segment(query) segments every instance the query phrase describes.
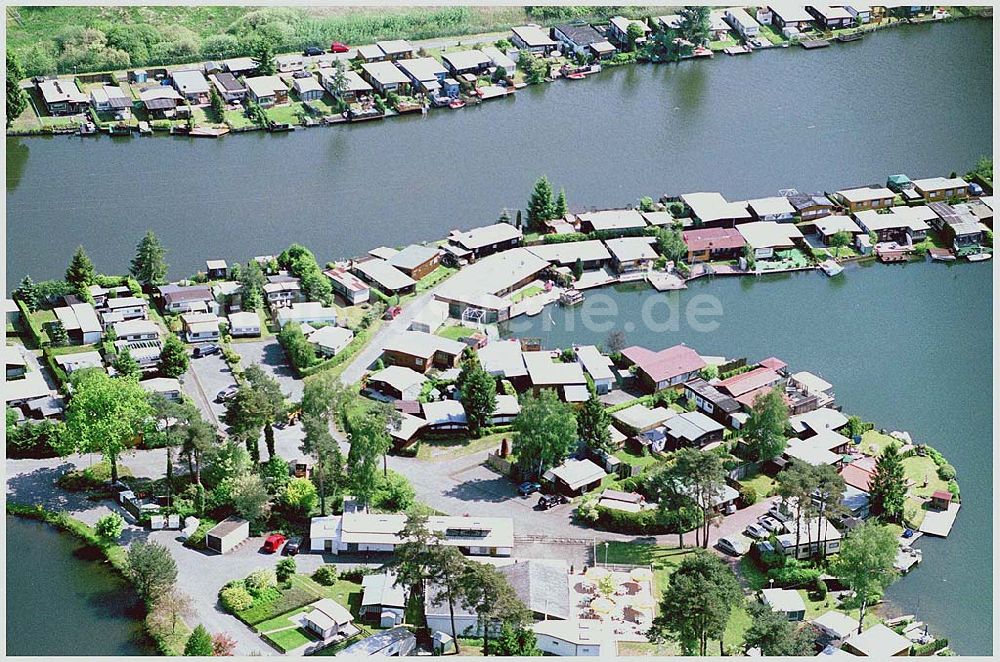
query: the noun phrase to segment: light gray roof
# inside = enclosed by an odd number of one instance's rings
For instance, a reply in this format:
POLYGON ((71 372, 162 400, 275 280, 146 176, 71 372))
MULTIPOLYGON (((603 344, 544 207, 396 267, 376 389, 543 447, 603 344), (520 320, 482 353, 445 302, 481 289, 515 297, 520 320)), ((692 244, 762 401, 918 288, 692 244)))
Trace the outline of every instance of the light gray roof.
POLYGON ((401 393, 414 386, 421 385, 428 380, 426 376, 404 366, 390 366, 374 373, 369 378, 370 381, 376 381, 384 383, 401 392, 401 393))
POLYGON ((441 76, 447 73, 447 69, 442 64, 432 57, 424 57, 400 60, 396 65, 414 79, 423 82, 436 80, 441 76))
POLYGON ((433 259, 438 253, 438 248, 431 246, 423 246, 415 244, 411 244, 391 257, 386 261, 392 266, 401 269, 414 269, 433 259))
POLYGON ((441 425, 450 423, 465 424, 467 419, 462 403, 456 400, 443 400, 422 403, 422 412, 425 419, 429 425, 441 425))
POLYGON ((159 334, 159 327, 151 320, 134 319, 136 320, 127 320, 115 323, 113 328, 116 336, 121 337, 132 335, 159 334))
POLYGON ((614 379, 614 374, 611 369, 611 359, 603 354, 593 345, 578 346, 575 351, 578 359, 586 371, 595 381, 601 380, 614 379))
POLYGON ((302 94, 315 91, 324 91, 324 89, 317 79, 312 76, 307 77, 296 78, 293 84, 294 88, 298 94, 302 94))
POLYGON ((182 93, 189 94, 206 94, 210 91, 208 82, 200 70, 186 70, 184 71, 176 71, 172 73, 172 78, 175 85, 182 93))
POLYGON ((362 67, 369 75, 381 85, 400 84, 410 83, 410 79, 392 62, 384 61, 382 62, 363 63, 362 67))
POLYGON ((549 36, 548 32, 536 25, 527 25, 523 26, 516 26, 511 28, 512 32, 522 40, 530 47, 535 47, 555 45, 557 43, 549 36))
POLYGON ((747 244, 756 249, 761 248, 781 248, 794 246, 794 239, 801 239, 803 236, 801 232, 793 223, 780 223, 772 221, 760 221, 737 225, 737 229, 744 238, 747 244))
POLYGON ((449 236, 449 240, 469 250, 474 250, 485 246, 508 241, 523 237, 522 231, 509 223, 496 223, 491 225, 475 228, 462 232, 454 232, 449 236))
POLYGON ((469 304, 487 306, 496 309, 510 305, 508 301, 499 299, 495 295, 536 274, 549 267, 549 263, 523 248, 516 248, 489 255, 462 269, 438 288, 436 295, 439 299, 461 301, 469 304))
POLYGON ((891 207, 888 213, 879 213, 875 210, 864 210, 855 212, 854 217, 859 223, 870 231, 907 227, 914 231, 926 231, 930 227, 928 221, 937 217, 930 208, 922 206, 914 207, 891 207))
POLYGON ((396 574, 389 572, 379 574, 367 575, 362 578, 363 595, 361 605, 366 606, 379 605, 383 607, 396 607, 401 608, 405 607, 405 588, 402 584, 396 585, 396 574))
POLYGON ((641 228, 646 226, 646 222, 641 213, 633 209, 611 209, 582 213, 577 215, 581 222, 589 222, 596 231, 641 228))
POLYGON ((718 192, 696 192, 681 195, 680 198, 683 203, 690 207, 694 216, 707 223, 716 220, 734 218, 749 218, 750 214, 746 209, 744 204, 737 202, 729 202, 718 192))
POLYGON ((851 217, 843 215, 830 215, 818 219, 814 222, 817 229, 823 236, 829 236, 842 231, 854 234, 861 233, 861 229, 851 217))
POLYGON ((559 363, 553 360, 552 352, 544 351, 535 351, 522 354, 532 384, 537 386, 576 385, 586 384, 586 378, 580 364, 575 362, 569 363, 559 363))
POLYGON ((279 76, 263 76, 248 78, 245 79, 245 83, 249 91, 256 97, 262 97, 273 96, 277 90, 286 91, 288 88, 279 76))
POLYGON ((624 237, 626 238, 610 239, 605 241, 608 249, 615 258, 621 262, 626 262, 638 260, 655 260, 658 256, 657 252, 653 249, 652 245, 656 240, 651 237, 624 237))
POLYGON ((572 491, 606 477, 607 472, 600 466, 588 459, 582 459, 570 458, 560 465, 549 470, 545 476, 550 478, 555 477, 567 485, 572 491))
POLYGON ((528 247, 527 250, 539 257, 551 263, 563 265, 573 264, 578 259, 584 262, 601 261, 609 260, 611 255, 607 247, 599 239, 585 241, 553 243, 528 247))
POLYGON ((668 433, 673 437, 693 442, 705 434, 723 430, 722 425, 699 411, 682 413, 672 417, 665 423, 668 433))
POLYGON ((403 54, 414 50, 413 46, 409 41, 402 39, 398 39, 396 40, 385 40, 376 42, 376 44, 386 55, 394 55, 403 54))
POLYGON ((390 338, 384 345, 385 351, 394 351, 418 357, 430 357, 434 352, 439 351, 452 355, 460 355, 466 347, 464 343, 420 331, 410 331, 403 332, 390 338))
POLYGON ((894 198, 895 194, 889 189, 885 187, 861 187, 857 188, 839 190, 835 193, 849 202, 861 202, 879 199, 894 198))
POLYGON ((762 590, 762 598, 765 604, 771 607, 773 611, 788 613, 801 611, 805 612, 805 604, 800 594, 796 590, 770 588, 762 590))
POLYGON ((569 579, 565 565, 550 562, 528 560, 501 567, 500 571, 504 574, 524 604, 531 612, 544 614, 551 618, 568 619, 570 612, 569 579))
POLYGON ((477 49, 449 52, 441 54, 442 59, 454 69, 459 70, 488 66, 490 63, 490 58, 481 51, 477 49))
POLYGON ((355 268, 380 286, 390 290, 398 290, 413 286, 416 282, 408 276, 392 266, 388 262, 378 259, 374 259, 361 262, 355 264, 355 268))
POLYGON ((612 413, 612 417, 630 428, 638 430, 643 430, 660 425, 672 417, 676 415, 676 412, 662 407, 658 407, 651 409, 640 403, 612 413))
POLYGON ((494 340, 478 351, 480 363, 485 370, 493 375, 502 375, 507 378, 518 377, 527 375, 527 370, 523 361, 520 342, 516 340, 494 340))

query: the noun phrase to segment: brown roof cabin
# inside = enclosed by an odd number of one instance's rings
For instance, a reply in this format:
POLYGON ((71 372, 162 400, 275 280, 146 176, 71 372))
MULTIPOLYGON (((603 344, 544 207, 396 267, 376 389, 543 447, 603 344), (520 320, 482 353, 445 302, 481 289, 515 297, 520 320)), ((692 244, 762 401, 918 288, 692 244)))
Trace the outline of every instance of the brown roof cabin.
POLYGON ((929 506, 934 509, 941 510, 948 510, 952 501, 952 496, 950 492, 946 491, 938 490, 931 495, 929 506))

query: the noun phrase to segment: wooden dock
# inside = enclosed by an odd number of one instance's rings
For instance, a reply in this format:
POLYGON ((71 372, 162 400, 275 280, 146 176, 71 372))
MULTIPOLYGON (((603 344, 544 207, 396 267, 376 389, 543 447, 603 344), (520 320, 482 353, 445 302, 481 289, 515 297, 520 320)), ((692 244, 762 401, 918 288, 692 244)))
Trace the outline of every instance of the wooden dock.
POLYGON ((961 504, 952 502, 949 506, 948 510, 929 510, 925 513, 925 517, 919 528, 922 533, 942 537, 947 537, 954 524, 961 504))
POLYGON ((803 48, 808 50, 822 48, 830 46, 830 42, 826 40, 820 39, 815 39, 811 40, 804 40, 799 42, 803 48))
POLYGON ((655 271, 647 273, 646 278, 649 282, 659 292, 686 289, 687 287, 685 281, 679 277, 674 275, 655 271))

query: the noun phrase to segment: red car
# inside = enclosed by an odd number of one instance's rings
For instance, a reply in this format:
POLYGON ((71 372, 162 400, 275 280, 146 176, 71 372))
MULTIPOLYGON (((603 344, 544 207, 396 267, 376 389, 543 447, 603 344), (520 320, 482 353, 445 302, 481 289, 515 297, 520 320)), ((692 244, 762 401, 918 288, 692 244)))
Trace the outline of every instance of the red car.
POLYGON ((334 42, 331 44, 330 51, 332 53, 345 53, 349 51, 349 47, 345 44, 341 42, 334 42))
POLYGON ((269 553, 274 553, 278 552, 288 539, 283 534, 271 534, 266 539, 263 545, 264 552, 269 553))

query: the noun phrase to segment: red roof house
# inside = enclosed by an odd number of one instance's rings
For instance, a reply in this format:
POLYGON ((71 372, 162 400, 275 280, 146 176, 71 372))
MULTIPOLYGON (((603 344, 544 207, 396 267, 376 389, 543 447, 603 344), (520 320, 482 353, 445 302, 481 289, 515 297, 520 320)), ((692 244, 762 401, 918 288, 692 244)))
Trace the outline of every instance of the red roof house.
POLYGON ((699 228, 682 232, 682 239, 687 247, 689 264, 713 260, 722 260, 737 259, 741 254, 746 243, 741 233, 732 228, 699 228))
POLYGON ((622 355, 630 365, 635 365, 638 380, 651 392, 682 384, 697 376, 699 371, 707 365, 698 353, 684 345, 678 345, 656 352, 635 345, 622 351, 622 355))
POLYGON ((775 385, 783 378, 771 368, 760 367, 731 377, 716 384, 715 387, 736 398, 755 390, 775 385))
POLYGON ((757 364, 761 367, 767 368, 779 373, 784 373, 788 366, 787 363, 777 358, 772 356, 761 361, 757 364))

